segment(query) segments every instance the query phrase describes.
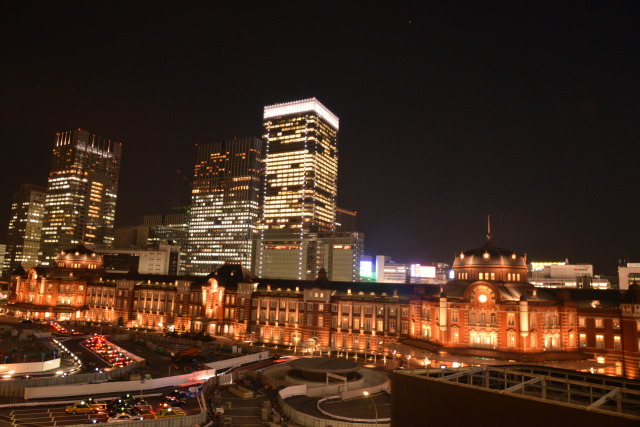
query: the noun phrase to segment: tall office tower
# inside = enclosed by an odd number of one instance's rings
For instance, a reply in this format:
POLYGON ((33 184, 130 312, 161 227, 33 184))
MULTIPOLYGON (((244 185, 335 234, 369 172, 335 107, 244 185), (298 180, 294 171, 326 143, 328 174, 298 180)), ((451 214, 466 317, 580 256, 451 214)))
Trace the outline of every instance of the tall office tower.
POLYGON ((267 144, 266 159, 266 183, 264 191, 264 203, 263 228, 271 230, 288 229, 321 232, 335 231, 338 159, 337 146, 337 134, 340 120, 316 99, 304 100, 264 107, 264 138, 267 144))
POLYGON ((37 265, 41 248, 41 236, 46 195, 46 188, 28 184, 23 184, 18 192, 14 193, 11 206, 11 216, 9 221, 6 245, 6 254, 3 271, 4 275, 10 274, 14 269, 21 265, 26 270, 37 265))
POLYGON ((68 249, 81 243, 92 244, 97 248, 110 248, 114 238, 114 222, 122 145, 80 129, 57 134, 52 154, 52 160, 48 183, 43 230, 43 265, 49 265, 60 250, 68 249))
POLYGON ((205 144, 198 147, 197 160, 194 172, 191 209, 189 220, 186 272, 190 275, 207 275, 226 262, 241 263, 247 266, 251 263, 252 241, 259 220, 261 174, 263 155, 263 142, 260 138, 250 137, 205 144))
POLYGON ((340 120, 316 99, 303 100, 264 107, 264 137, 266 144, 266 175, 264 185, 264 205, 260 228, 261 234, 256 249, 255 270, 260 277, 264 277, 266 264, 274 262, 287 264, 287 274, 278 273, 282 278, 307 279, 312 277, 317 269, 315 252, 306 248, 314 248, 317 244, 306 245, 308 233, 334 232, 336 228, 337 171, 338 167, 337 136, 340 120))

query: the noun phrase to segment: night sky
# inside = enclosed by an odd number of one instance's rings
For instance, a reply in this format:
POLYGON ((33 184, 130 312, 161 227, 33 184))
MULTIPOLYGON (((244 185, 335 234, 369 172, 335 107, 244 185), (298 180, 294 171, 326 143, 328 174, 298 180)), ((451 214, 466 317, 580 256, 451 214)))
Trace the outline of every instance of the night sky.
POLYGON ((192 178, 196 144, 234 137, 261 135, 262 106, 315 96, 341 119, 338 206, 358 211, 359 229, 364 232, 366 254, 386 254, 401 262, 452 262, 454 253, 484 244, 487 214, 491 215, 495 244, 537 259, 595 263, 596 273, 615 273, 619 258, 639 262, 640 100, 640 7, 638 2, 572 2, 532 3, 438 2, 403 4, 399 2, 218 2, 214 1, 164 2, 13 2, 0 16, 2 55, 0 62, 0 138, 2 149, 0 175, 0 235, 6 235, 11 194, 23 183, 46 184, 54 133, 80 128, 124 143, 116 225, 136 224, 141 215, 168 212, 170 207, 189 200, 190 189, 173 168, 192 178))

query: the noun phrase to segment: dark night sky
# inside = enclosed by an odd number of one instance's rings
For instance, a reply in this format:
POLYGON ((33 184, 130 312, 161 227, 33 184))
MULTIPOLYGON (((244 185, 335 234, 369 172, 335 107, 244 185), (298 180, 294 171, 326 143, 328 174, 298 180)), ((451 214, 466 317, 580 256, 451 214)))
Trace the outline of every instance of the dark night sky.
POLYGON ((491 213, 495 244, 528 254, 530 259, 594 262, 598 273, 614 273, 619 257, 639 261, 637 191, 640 175, 639 2, 572 2, 565 10, 554 4, 511 2, 493 6, 474 2, 401 5, 397 2, 70 2, 13 2, 0 19, 2 54, 0 69, 0 139, 2 146, 0 177, 0 233, 5 235, 11 195, 23 182, 45 185, 54 133, 80 127, 124 143, 116 222, 120 225, 134 224, 140 215, 164 212, 189 197, 189 188, 173 170, 174 166, 191 176, 196 144, 236 136, 260 135, 262 106, 314 96, 340 117, 339 206, 359 211, 359 227, 365 234, 366 253, 389 255, 400 261, 452 261, 455 252, 479 246, 484 242, 486 215, 491 213))

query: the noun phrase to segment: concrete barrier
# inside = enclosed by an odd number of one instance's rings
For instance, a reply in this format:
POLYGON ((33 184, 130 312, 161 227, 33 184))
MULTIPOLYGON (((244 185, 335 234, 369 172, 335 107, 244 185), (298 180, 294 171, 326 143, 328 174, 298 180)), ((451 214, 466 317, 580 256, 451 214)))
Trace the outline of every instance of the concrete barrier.
POLYGON ((148 390, 190 382, 203 381, 215 375, 215 370, 205 370, 183 375, 145 380, 109 382, 96 384, 86 384, 54 385, 42 387, 25 387, 24 392, 24 399, 48 398, 52 397, 73 396, 78 396, 119 392, 132 392, 148 390))
POLYGON ((14 371, 13 374, 27 373, 40 372, 55 369, 60 367, 61 358, 55 358, 57 359, 47 360, 43 362, 36 362, 18 363, 4 364, 0 365, 0 375, 6 374, 10 371, 14 371))
POLYGON ((23 398, 25 394, 25 387, 38 387, 59 386, 67 384, 85 384, 91 382, 104 382, 111 378, 115 379, 120 378, 126 375, 130 372, 137 370, 143 367, 143 363, 139 362, 120 368, 114 369, 110 371, 101 373, 90 373, 69 375, 64 377, 60 376, 41 378, 36 377, 26 380, 0 381, 0 396, 18 397, 23 398))
POLYGON ((220 370, 232 367, 263 360, 269 359, 269 351, 263 351, 263 352, 242 356, 224 360, 214 362, 205 364, 207 366, 212 369, 220 370))

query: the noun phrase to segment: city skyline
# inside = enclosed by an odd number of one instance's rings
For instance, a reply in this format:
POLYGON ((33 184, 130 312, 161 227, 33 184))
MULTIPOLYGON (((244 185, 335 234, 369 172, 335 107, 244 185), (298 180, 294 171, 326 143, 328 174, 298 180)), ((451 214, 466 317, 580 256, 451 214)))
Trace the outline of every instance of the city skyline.
POLYGON ((364 232, 366 253, 389 255, 395 259, 420 262, 451 261, 454 254, 483 241, 485 216, 492 214, 496 244, 529 254, 531 259, 595 263, 597 273, 614 273, 619 258, 640 261, 633 210, 629 205, 639 173, 632 162, 638 153, 638 90, 635 82, 638 5, 584 6, 577 10, 488 5, 485 9, 372 5, 364 9, 354 3, 330 7, 276 2, 267 7, 256 5, 251 16, 237 9, 200 4, 185 8, 140 3, 127 8, 59 5, 15 6, 16 12, 2 30, 12 43, 5 72, 0 130, 6 158, 22 158, 28 153, 29 167, 7 165, 1 173, 4 190, 0 196, 0 222, 5 239, 12 194, 24 184, 44 185, 50 159, 44 154, 57 130, 81 128, 124 141, 126 155, 123 161, 116 225, 133 224, 140 215, 164 212, 188 198, 189 190, 173 167, 190 176, 196 154, 192 146, 237 136, 260 135, 262 106, 316 96, 341 118, 338 206, 358 211, 359 230, 364 232), (117 31, 98 31, 89 24, 96 14, 117 25, 117 31), (54 24, 72 19, 74 28, 54 24), (274 25, 260 28, 263 18, 274 25), (171 16, 172 27, 162 25, 171 16), (313 21, 302 19, 313 12, 313 21))

